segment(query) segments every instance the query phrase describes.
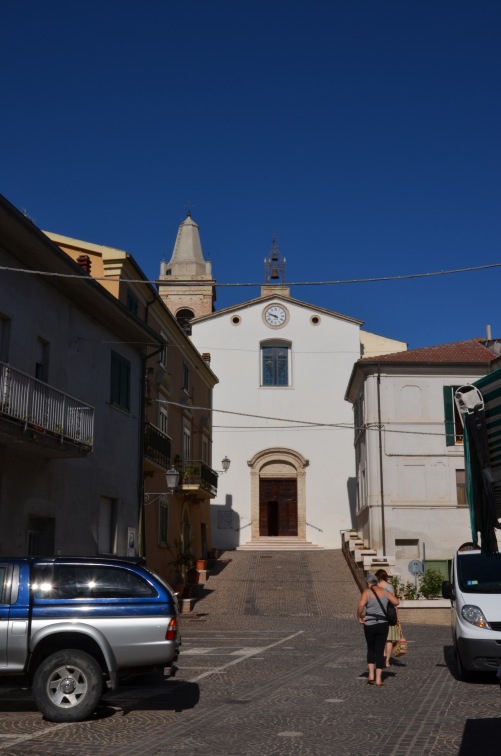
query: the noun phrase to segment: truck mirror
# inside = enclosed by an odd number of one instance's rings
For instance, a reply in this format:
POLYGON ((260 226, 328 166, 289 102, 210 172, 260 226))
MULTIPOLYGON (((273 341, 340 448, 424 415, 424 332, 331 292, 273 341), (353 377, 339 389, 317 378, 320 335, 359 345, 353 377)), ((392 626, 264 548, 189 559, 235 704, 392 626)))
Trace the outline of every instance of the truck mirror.
POLYGON ((442 586, 442 594, 443 598, 447 599, 454 600, 455 596, 454 588, 451 582, 447 581, 443 581, 442 586))

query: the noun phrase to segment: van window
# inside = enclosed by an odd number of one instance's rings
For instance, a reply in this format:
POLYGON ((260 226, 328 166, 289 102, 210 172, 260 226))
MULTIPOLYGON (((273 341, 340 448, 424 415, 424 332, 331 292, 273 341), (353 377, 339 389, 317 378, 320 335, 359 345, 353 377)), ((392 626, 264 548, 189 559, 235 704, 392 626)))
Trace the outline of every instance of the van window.
POLYGON ((458 569, 458 583, 461 591, 467 593, 501 593, 501 555, 485 556, 481 554, 466 553, 458 557, 457 561, 458 569))

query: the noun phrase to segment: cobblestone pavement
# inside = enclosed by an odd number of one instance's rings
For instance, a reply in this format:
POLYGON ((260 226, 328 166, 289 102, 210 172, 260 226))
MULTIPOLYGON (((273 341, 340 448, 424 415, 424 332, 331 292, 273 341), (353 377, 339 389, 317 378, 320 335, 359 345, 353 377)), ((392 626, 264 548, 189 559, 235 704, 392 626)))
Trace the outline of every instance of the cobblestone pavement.
POLYGON ((0 690, 0 754, 114 754, 237 756, 457 756, 497 756, 501 750, 501 703, 499 685, 490 677, 471 684, 456 681, 448 626, 408 625, 409 653, 389 669, 382 690, 367 685, 364 636, 353 614, 359 594, 340 551, 317 552, 227 552, 216 565, 192 614, 182 617, 183 647, 174 677, 155 676, 126 680, 116 693, 104 696, 102 706, 90 721, 72 725, 58 725, 44 721, 33 705, 31 694, 6 682, 0 690))

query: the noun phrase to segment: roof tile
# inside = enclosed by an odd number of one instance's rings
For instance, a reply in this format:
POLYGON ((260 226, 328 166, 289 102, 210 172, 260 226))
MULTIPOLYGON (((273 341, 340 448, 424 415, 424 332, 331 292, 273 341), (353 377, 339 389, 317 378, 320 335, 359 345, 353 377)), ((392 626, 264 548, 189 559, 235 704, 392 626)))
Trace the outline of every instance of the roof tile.
POLYGON ((395 364, 402 363, 458 363, 488 365, 496 356, 485 344, 485 340, 480 337, 468 340, 404 351, 375 357, 373 356, 359 359, 359 364, 378 363, 390 363, 395 364))

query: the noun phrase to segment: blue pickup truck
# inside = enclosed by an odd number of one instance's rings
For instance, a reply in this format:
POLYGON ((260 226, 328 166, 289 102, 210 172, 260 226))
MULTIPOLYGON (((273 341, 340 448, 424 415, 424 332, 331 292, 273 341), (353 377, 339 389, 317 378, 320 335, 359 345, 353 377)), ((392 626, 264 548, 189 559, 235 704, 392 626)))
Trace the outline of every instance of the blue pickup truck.
POLYGON ((56 559, 34 558, 0 558, 0 676, 18 676, 29 680, 37 707, 47 719, 56 722, 72 722, 84 720, 95 710, 102 695, 110 687, 116 690, 119 675, 143 668, 169 666, 177 657, 180 645, 177 600, 170 587, 136 560, 61 557, 56 559))

